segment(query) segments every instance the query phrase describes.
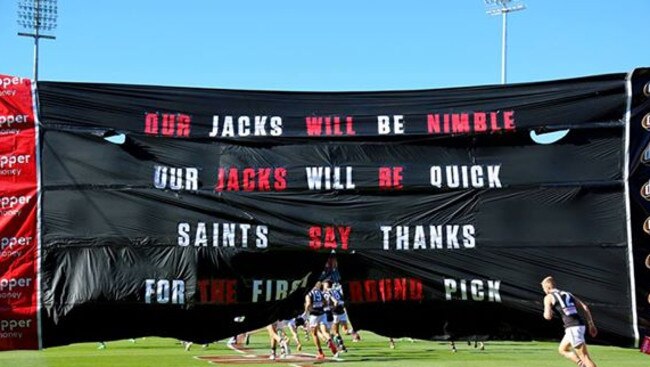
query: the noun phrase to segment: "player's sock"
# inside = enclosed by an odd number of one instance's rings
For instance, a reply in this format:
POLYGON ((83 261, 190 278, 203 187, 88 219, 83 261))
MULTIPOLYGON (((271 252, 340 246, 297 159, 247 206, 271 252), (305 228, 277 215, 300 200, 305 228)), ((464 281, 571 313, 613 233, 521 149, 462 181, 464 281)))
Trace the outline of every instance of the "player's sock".
POLYGON ((290 352, 288 344, 286 339, 284 339, 280 342, 281 350, 281 355, 286 357, 286 356, 290 354, 290 352))
POLYGON ((341 336, 340 335, 336 335, 335 338, 337 346, 340 347, 343 345, 343 340, 341 336))
POLYGON ((327 342, 327 344, 330 350, 333 354, 335 354, 337 353, 337 349, 332 340, 333 339, 328 339, 327 342))
POLYGON ((339 350, 341 350, 345 352, 347 352, 347 349, 344 344, 343 338, 339 335, 336 336, 337 343, 339 350))

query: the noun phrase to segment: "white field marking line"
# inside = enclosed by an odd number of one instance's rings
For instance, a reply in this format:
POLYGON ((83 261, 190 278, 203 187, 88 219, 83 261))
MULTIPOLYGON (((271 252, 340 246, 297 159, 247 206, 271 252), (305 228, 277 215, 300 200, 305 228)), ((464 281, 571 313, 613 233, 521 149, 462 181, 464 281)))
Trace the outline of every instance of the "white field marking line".
POLYGON ((236 352, 243 354, 245 354, 246 353, 242 350, 238 349, 236 345, 234 344, 227 343, 227 347, 236 352))
POLYGON ((244 351, 240 349, 235 345, 237 344, 227 344, 228 348, 242 354, 244 354, 244 357, 249 358, 256 358, 257 356, 258 355, 252 354, 248 354, 244 351))
MULTIPOLYGON (((305 356, 313 358, 314 358, 318 357, 314 354, 306 353, 304 352, 302 352, 297 354, 293 354, 291 355, 300 356, 305 356)), ((326 360, 333 360, 339 362, 345 361, 345 360, 339 357, 336 358, 332 357, 326 357, 326 360)))
MULTIPOLYGON (((238 348, 236 344, 227 344, 228 348, 239 353, 244 354, 244 357, 249 358, 265 358, 259 355, 251 354, 246 354, 246 352, 238 348)), ((305 358, 305 357, 310 358, 316 359, 317 355, 308 353, 302 352, 301 353, 291 354, 288 356, 295 356, 305 358)), ((344 359, 339 357, 337 358, 329 357, 325 360, 332 360, 337 362, 341 362, 345 361, 344 359)), ((232 361, 245 360, 247 359, 230 359, 232 361)), ((304 362, 309 362, 308 360, 304 362)))

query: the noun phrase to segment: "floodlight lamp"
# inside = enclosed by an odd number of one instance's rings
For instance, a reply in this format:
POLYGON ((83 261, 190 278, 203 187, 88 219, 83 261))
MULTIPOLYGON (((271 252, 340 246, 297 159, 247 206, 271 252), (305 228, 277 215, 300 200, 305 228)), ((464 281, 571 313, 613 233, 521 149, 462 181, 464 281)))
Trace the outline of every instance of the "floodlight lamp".
POLYGON ((30 21, 26 22, 19 22, 19 25, 35 33, 45 30, 52 30, 56 28, 57 24, 57 16, 58 12, 57 5, 57 0, 21 0, 18 4, 18 17, 30 21))

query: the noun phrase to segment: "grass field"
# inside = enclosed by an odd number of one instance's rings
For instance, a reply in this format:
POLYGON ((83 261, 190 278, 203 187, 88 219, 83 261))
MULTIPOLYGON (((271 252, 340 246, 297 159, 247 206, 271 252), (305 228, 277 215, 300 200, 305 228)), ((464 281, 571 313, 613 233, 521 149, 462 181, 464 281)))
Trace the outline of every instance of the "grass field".
MULTIPOLYGON (((268 353, 267 337, 263 332, 252 336, 249 349, 239 352, 229 349, 224 342, 212 344, 206 349, 196 345, 187 353, 176 340, 159 338, 138 339, 135 344, 128 341, 109 342, 106 350, 98 350, 95 342, 48 349, 43 351, 0 352, 0 367, 86 367, 106 366, 115 367, 201 367, 234 365, 239 366, 313 366, 322 364, 340 366, 383 366, 412 367, 423 366, 446 367, 570 367, 574 365, 557 354, 555 343, 539 342, 522 343, 516 342, 489 342, 485 351, 480 351, 462 342, 457 343, 458 353, 451 353, 447 344, 438 342, 414 341, 397 341, 395 350, 389 349, 387 339, 365 332, 361 343, 349 343, 350 352, 342 355, 340 361, 317 362, 306 357, 299 360, 285 360, 269 361, 264 358, 268 353), (204 358, 218 357, 214 365, 204 358)), ((634 349, 594 346, 590 350, 599 367, 650 367, 650 355, 645 355, 634 349)), ((309 346, 302 351, 310 354, 315 352, 314 346, 309 346)))

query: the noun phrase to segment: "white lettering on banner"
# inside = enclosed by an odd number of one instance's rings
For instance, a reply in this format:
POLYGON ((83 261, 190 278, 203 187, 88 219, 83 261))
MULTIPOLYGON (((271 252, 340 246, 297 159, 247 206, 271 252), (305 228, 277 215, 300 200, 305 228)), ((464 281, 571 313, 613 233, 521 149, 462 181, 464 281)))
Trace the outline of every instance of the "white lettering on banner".
POLYGON ((152 279, 145 279, 145 288, 144 299, 146 304, 178 304, 180 305, 185 304, 185 283, 183 280, 175 279, 171 281, 164 279, 160 280, 152 279))
POLYGON ((268 247, 268 235, 269 231, 267 225, 253 225, 245 223, 212 223, 198 222, 193 230, 191 223, 183 222, 178 224, 178 245, 183 247, 187 246, 204 247, 210 246, 215 247, 239 247, 246 248, 253 247, 263 249, 268 247))
POLYGON ((23 333, 21 332, 0 332, 0 339, 22 339, 23 335, 23 333))
POLYGON ((20 176, 21 172, 22 174, 22 169, 15 168, 13 169, 4 169, 0 170, 0 176, 20 176))
POLYGON ((4 292, 8 291, 10 292, 14 290, 14 288, 24 288, 32 286, 32 278, 0 278, 0 292, 4 292))
POLYGON ((404 124, 404 115, 395 115, 391 116, 385 115, 377 116, 378 132, 379 135, 386 135, 390 134, 401 135, 405 133, 404 124))
POLYGON ((3 128, 9 128, 16 124, 21 124, 25 123, 29 121, 29 115, 0 115, 0 129, 3 128))
POLYGON ((194 191, 198 190, 198 169, 192 167, 178 168, 156 165, 154 168, 154 187, 158 189, 166 189, 168 188, 175 191, 184 190, 194 191))
POLYGON ((476 241, 475 237, 476 231, 474 225, 468 224, 455 224, 453 225, 428 225, 406 226, 380 226, 383 238, 383 250, 437 250, 446 249, 450 250, 467 249, 473 249, 476 245, 476 241))
POLYGON ((0 85, 2 89, 6 89, 7 87, 12 86, 23 84, 28 79, 20 77, 4 77, 0 78, 0 85))
POLYGON ((306 167, 306 173, 308 186, 310 190, 321 190, 321 188, 327 190, 333 189, 336 190, 353 189, 357 186, 353 182, 352 174, 353 172, 353 167, 349 166, 344 167, 346 171, 342 172, 342 167, 318 166, 320 167, 306 167))
POLYGON ((501 282, 500 280, 466 279, 458 279, 444 278, 445 300, 450 301, 466 301, 470 300, 479 302, 483 301, 500 303, 501 299, 499 291, 501 282))
POLYGON ((308 284, 307 282, 311 273, 311 272, 301 279, 293 280, 285 280, 257 279, 253 280, 252 293, 252 303, 265 302, 281 300, 286 298, 291 294, 302 288, 306 288, 308 284))
POLYGON ((20 216, 22 212, 22 210, 18 209, 0 209, 0 216, 4 216, 8 217, 15 216, 20 216))
POLYGON ((209 134, 209 137, 218 137, 227 138, 257 136, 281 136, 283 132, 282 122, 282 118, 278 116, 239 116, 225 115, 222 120, 220 115, 214 115, 212 129, 209 134))
POLYGON ((0 90, 0 97, 11 96, 15 96, 17 92, 16 90, 0 90))
POLYGON ((488 166, 474 165, 470 166, 464 165, 450 165, 448 166, 431 166, 430 171, 430 184, 435 187, 440 188, 502 188, 500 177, 500 165, 486 165, 488 166))
POLYGON ((19 247, 31 245, 32 241, 32 237, 2 237, 0 240, 0 250, 4 251, 5 250, 12 250, 16 247, 19 247))
POLYGON ((30 202, 31 198, 32 197, 28 195, 26 196, 10 196, 0 197, 0 209, 9 209, 13 208, 18 205, 24 205, 30 202))
POLYGON ((22 295, 22 292, 3 292, 5 293, 0 293, 0 299, 5 300, 15 300, 19 299, 22 295))
POLYGON ((26 328, 30 328, 33 320, 29 319, 2 319, 0 322, 0 331, 2 332, 13 331, 19 328, 23 329, 26 328))
POLYGON ((17 165, 22 164, 29 164, 30 162, 31 155, 28 154, 24 155, 4 155, 0 156, 0 169, 11 168, 17 165))

